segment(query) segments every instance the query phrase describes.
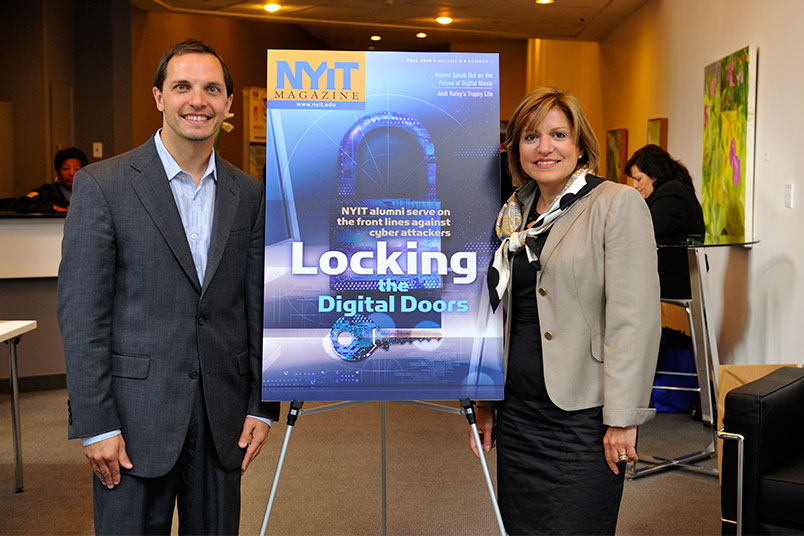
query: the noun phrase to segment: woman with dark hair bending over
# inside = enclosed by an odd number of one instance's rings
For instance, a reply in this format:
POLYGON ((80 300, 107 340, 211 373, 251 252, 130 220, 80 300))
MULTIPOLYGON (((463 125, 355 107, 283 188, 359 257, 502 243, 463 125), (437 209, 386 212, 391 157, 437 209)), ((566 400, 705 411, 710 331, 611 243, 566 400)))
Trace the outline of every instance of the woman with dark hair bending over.
MULTIPOLYGON (((698 240, 704 240, 705 226, 701 205, 696 197, 692 179, 686 167, 679 161, 674 159, 667 151, 656 145, 646 145, 634 153, 625 165, 626 172, 634 181, 634 186, 646 201, 650 211, 657 244, 685 244, 689 238, 694 237, 698 240)), ((677 247, 659 247, 658 252, 658 266, 662 298, 682 299, 691 297, 688 257, 686 249, 677 247)))
MULTIPOLYGON (((490 299, 494 308, 502 301, 506 311, 504 360, 506 369, 505 401, 479 404, 477 419, 483 451, 498 446, 498 497, 506 531, 511 534, 614 534, 623 486, 625 462, 638 459, 635 450, 637 427, 655 414, 648 406, 658 350, 660 327, 659 287, 656 269, 656 248, 647 206, 633 189, 592 175, 598 164, 600 146, 576 97, 555 88, 541 88, 527 95, 510 118, 505 145, 509 155, 509 168, 517 189, 501 209, 495 226, 502 243, 489 270, 490 299)), ((479 453, 470 433, 470 448, 479 453)))

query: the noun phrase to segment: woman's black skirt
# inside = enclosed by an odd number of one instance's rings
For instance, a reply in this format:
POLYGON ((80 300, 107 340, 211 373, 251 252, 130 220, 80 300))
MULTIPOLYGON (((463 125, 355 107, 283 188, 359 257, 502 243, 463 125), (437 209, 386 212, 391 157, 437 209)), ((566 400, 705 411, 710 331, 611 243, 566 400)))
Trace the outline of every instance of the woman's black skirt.
POLYGON ((497 426, 498 499, 506 530, 511 535, 558 534, 614 534, 622 492, 625 463, 619 463, 619 475, 613 475, 605 460, 602 441, 607 428, 602 422, 602 409, 598 407, 579 411, 565 412, 548 401, 519 400, 510 396, 499 406, 497 426))

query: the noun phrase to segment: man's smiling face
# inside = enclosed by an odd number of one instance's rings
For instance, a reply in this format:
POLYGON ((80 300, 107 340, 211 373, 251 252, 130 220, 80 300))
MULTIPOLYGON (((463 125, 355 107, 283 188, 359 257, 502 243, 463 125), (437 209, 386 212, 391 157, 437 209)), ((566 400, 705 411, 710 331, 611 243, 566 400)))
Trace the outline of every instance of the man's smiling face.
POLYGON ((222 66, 218 59, 210 54, 189 53, 172 57, 167 65, 166 76, 161 89, 154 87, 153 92, 157 108, 163 115, 163 124, 162 137, 168 146, 191 142, 202 142, 212 139, 229 111, 233 96, 227 95, 222 66))

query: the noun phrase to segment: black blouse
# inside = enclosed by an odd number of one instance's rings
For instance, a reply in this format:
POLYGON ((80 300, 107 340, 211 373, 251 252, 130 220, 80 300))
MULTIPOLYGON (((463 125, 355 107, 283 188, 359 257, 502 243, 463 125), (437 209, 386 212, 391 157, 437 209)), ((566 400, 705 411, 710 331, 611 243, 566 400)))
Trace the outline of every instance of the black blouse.
MULTIPOLYGON (((511 327, 506 387, 506 394, 511 395, 521 400, 550 400, 545 387, 543 367, 541 333, 536 296, 536 290, 538 267, 532 265, 528 260, 525 248, 514 255, 512 263, 512 277, 511 288, 512 296, 511 327)), ((550 230, 536 237, 532 244, 539 256, 550 230)), ((528 217, 528 223, 537 219, 539 215, 535 209, 536 201, 528 217)))
MULTIPOLYGON (((657 244, 684 244, 689 236, 697 235, 702 238, 705 233, 705 225, 701 207, 692 188, 677 180, 671 180, 656 188, 646 200, 651 214, 657 244)), ((691 295, 687 252, 685 248, 673 247, 658 247, 658 266, 662 298, 689 298, 691 295)))

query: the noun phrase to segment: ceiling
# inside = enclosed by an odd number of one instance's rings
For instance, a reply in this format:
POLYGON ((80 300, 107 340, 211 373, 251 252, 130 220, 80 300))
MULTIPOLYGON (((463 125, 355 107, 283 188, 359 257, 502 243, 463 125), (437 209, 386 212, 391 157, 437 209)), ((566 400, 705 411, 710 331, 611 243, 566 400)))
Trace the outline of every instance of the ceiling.
POLYGON ((309 0, 271 0, 284 6, 277 13, 268 13, 263 7, 264 2, 228 0, 132 0, 132 4, 141 9, 245 18, 297 24, 333 49, 341 50, 447 50, 451 42, 538 38, 584 40, 596 41, 647 1, 645 0, 555 0, 554 4, 538 5, 532 0, 342 0, 313 2, 309 0), (454 19, 449 26, 441 26, 433 19, 444 14, 454 19), (414 35, 418 32, 427 32, 427 38, 421 40, 414 35), (382 36, 382 41, 370 41, 369 37, 375 34, 382 36))

